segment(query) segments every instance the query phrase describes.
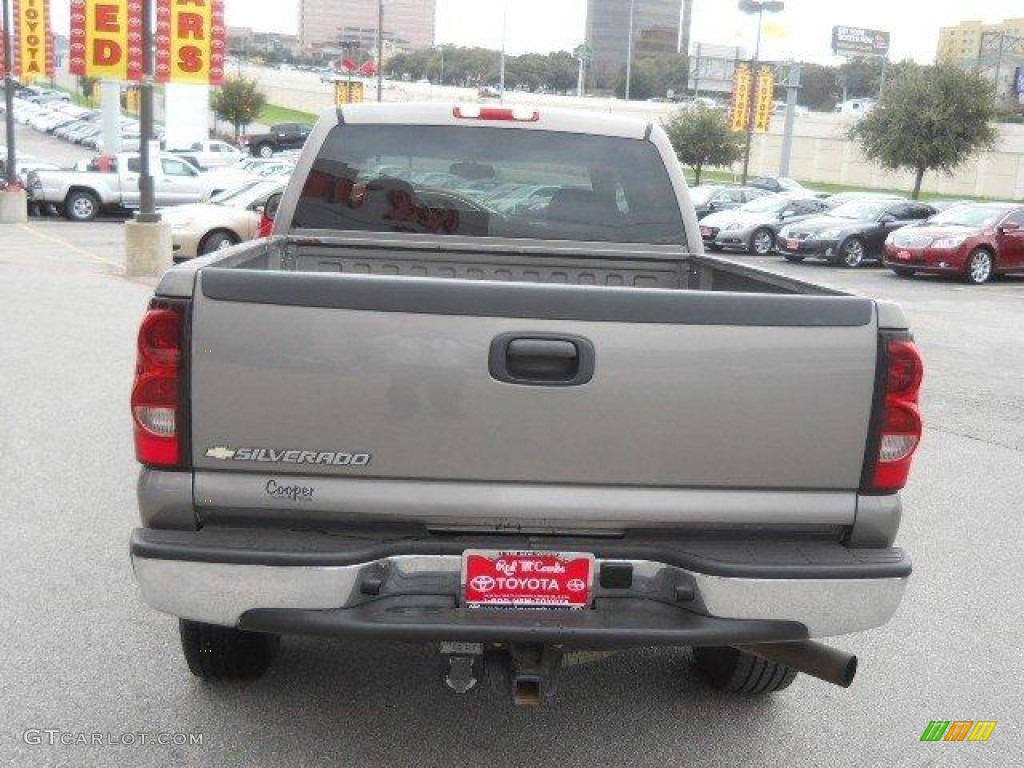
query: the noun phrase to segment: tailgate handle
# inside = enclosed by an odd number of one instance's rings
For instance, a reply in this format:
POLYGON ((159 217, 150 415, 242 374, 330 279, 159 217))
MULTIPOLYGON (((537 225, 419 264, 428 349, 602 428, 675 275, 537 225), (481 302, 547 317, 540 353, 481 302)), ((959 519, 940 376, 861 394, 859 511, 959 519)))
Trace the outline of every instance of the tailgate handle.
POLYGON ((513 333, 497 336, 491 344, 489 360, 490 375, 498 381, 515 384, 541 386, 579 386, 592 380, 594 369, 594 348, 589 340, 575 336, 565 336, 542 333, 513 333))

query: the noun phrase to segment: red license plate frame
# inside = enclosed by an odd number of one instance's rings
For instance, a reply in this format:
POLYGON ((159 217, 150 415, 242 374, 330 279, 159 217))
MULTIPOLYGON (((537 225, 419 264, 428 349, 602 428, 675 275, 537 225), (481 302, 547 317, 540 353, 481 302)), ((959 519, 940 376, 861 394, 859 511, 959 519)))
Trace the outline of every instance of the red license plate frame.
POLYGON ((542 551, 498 550, 468 550, 463 553, 461 587, 463 605, 474 608, 491 607, 503 608, 560 609, 582 610, 590 607, 596 558, 590 553, 542 551))

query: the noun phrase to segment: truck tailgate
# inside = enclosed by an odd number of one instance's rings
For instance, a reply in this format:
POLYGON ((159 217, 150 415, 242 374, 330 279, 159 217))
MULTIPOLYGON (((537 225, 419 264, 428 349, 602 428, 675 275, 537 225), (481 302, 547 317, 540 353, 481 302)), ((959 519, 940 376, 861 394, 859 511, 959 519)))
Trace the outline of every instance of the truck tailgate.
POLYGON ((878 341, 874 303, 866 299, 603 288, 406 278, 207 269, 199 273, 192 319, 191 388, 193 462, 198 471, 398 480, 757 490, 854 491, 859 485, 872 402, 878 341), (576 386, 499 381, 493 374, 494 349, 505 355, 499 339, 585 340, 592 348, 593 376, 576 386))

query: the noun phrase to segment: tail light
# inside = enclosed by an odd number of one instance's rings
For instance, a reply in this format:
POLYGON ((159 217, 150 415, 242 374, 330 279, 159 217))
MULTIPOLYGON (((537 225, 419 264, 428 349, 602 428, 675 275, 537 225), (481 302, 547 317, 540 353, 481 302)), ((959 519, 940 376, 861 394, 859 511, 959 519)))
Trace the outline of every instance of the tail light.
POLYGON ((880 353, 876 401, 862 483, 862 490, 877 493, 890 493, 905 487, 913 457, 921 439, 922 423, 918 404, 919 392, 923 376, 923 362, 909 334, 899 334, 883 334, 880 353))
POLYGON ((137 341, 137 365, 131 399, 136 457, 141 464, 166 468, 187 466, 185 378, 182 371, 185 365, 187 303, 154 299, 142 321, 137 341))

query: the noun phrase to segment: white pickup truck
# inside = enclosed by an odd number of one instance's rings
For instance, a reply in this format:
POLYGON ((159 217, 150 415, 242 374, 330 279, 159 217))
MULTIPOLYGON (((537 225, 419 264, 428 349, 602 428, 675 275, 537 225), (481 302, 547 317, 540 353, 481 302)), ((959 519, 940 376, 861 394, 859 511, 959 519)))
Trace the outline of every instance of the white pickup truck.
MULTIPOLYGON (((139 176, 141 169, 140 155, 132 153, 123 153, 112 156, 98 156, 90 161, 86 170, 40 170, 29 173, 27 180, 29 205, 56 205, 70 221, 91 221, 103 210, 130 209, 140 206, 139 176)), ((153 169, 156 206, 163 206, 199 202, 224 189, 216 179, 206 177, 187 161, 172 154, 161 154, 158 166, 153 169)))
POLYGON ((694 209, 673 148, 658 125, 605 114, 494 106, 349 105, 323 114, 305 148, 276 215, 275 236, 181 264, 164 274, 141 327, 132 400, 142 525, 131 535, 131 558, 143 599, 179 619, 184 654, 193 673, 208 679, 258 676, 271 663, 281 635, 359 636, 439 643, 447 687, 464 694, 486 673, 508 686, 517 704, 537 704, 550 695, 564 652, 660 645, 693 647, 696 666, 719 689, 756 694, 783 689, 799 671, 845 686, 852 682, 857 658, 815 640, 880 627, 896 612, 912 568, 908 556, 893 545, 901 514, 900 497, 922 429, 917 400, 923 366, 898 306, 845 294, 704 255, 694 209), (542 184, 557 188, 545 203, 521 208, 495 205, 542 184))

